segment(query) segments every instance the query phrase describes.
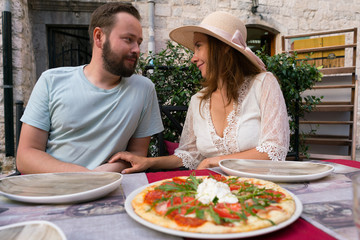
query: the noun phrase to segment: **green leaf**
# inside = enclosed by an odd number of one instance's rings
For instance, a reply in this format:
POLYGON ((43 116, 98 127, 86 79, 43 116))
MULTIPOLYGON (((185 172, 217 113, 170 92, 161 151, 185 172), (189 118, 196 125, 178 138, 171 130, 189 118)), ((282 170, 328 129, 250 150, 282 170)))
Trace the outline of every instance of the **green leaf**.
POLYGON ((205 214, 204 210, 200 209, 196 209, 195 212, 196 217, 200 219, 204 219, 205 214))
POLYGON ((212 206, 210 205, 208 209, 207 210, 210 216, 214 221, 215 223, 219 224, 221 223, 220 216, 214 211, 212 206))

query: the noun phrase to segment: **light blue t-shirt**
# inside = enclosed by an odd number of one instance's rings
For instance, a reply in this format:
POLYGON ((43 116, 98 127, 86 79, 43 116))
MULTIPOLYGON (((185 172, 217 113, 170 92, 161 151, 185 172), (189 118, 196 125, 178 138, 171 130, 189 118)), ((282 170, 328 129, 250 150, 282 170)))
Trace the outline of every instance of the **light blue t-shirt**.
POLYGON ((149 79, 139 75, 133 75, 128 78, 122 78, 119 85, 109 90, 99 88, 90 83, 86 78, 83 71, 84 66, 77 67, 65 67, 47 70, 41 75, 34 88, 21 121, 35 127, 49 132, 46 152, 59 160, 83 166, 92 169, 107 161, 111 156, 117 152, 126 150, 130 138, 140 138, 149 136, 164 131, 160 115, 158 103, 154 85, 149 79))

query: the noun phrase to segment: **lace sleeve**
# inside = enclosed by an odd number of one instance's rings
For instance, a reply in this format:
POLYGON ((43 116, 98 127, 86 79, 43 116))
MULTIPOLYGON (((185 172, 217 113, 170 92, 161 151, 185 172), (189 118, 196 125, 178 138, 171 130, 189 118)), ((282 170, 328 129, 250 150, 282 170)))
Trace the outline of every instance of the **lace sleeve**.
POLYGON ((181 136, 180 141, 179 147, 176 149, 174 155, 182 159, 183 165, 188 168, 193 169, 195 169, 204 158, 199 152, 196 146, 196 137, 194 131, 193 125, 194 117, 194 108, 199 107, 197 106, 193 106, 192 101, 191 101, 188 109, 186 118, 181 136))
POLYGON ((271 73, 267 73, 262 82, 260 103, 261 115, 261 133, 259 145, 256 149, 260 152, 266 152, 269 156, 271 160, 277 161, 281 160, 284 161, 286 157, 289 147, 290 135, 289 124, 289 120, 283 95, 279 85, 275 77, 271 73))

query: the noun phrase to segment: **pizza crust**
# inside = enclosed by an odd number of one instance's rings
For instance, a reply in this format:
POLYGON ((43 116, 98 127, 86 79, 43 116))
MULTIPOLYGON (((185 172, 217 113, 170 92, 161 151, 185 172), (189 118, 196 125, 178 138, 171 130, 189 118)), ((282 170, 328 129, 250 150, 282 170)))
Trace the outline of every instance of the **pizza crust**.
MULTIPOLYGON (((204 224, 198 227, 182 226, 179 225, 174 221, 166 217, 159 214, 146 203, 144 203, 144 198, 147 193, 163 183, 167 181, 171 181, 171 179, 165 179, 149 186, 139 193, 132 201, 132 206, 136 214, 142 218, 156 225, 171 229, 189 232, 200 233, 222 234, 223 233, 234 233, 247 232, 273 226, 271 222, 267 220, 262 220, 255 216, 249 216, 247 221, 234 222, 232 226, 219 225, 212 221, 208 221, 204 224)), ((249 181, 255 184, 260 185, 268 189, 272 189, 276 191, 279 191, 285 194, 285 200, 273 205, 281 207, 281 210, 273 210, 263 214, 259 213, 258 216, 265 219, 269 219, 276 224, 278 224, 289 219, 294 213, 296 209, 295 201, 287 191, 274 183, 263 180, 251 178, 239 178, 239 181, 249 181)), ((186 179, 187 177, 179 177, 186 179)), ((199 178, 206 178, 204 177, 196 177, 199 178)), ((227 178, 233 177, 232 175, 227 178)))

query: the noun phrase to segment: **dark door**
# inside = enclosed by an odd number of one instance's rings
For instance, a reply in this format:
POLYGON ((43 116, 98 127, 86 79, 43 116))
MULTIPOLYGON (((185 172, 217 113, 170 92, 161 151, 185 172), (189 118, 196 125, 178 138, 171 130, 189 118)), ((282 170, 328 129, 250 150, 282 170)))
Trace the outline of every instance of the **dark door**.
POLYGON ((48 38, 49 64, 49 68, 52 68, 66 66, 76 66, 86 64, 90 62, 91 56, 91 48, 89 40, 88 31, 88 26, 47 26, 48 38))

